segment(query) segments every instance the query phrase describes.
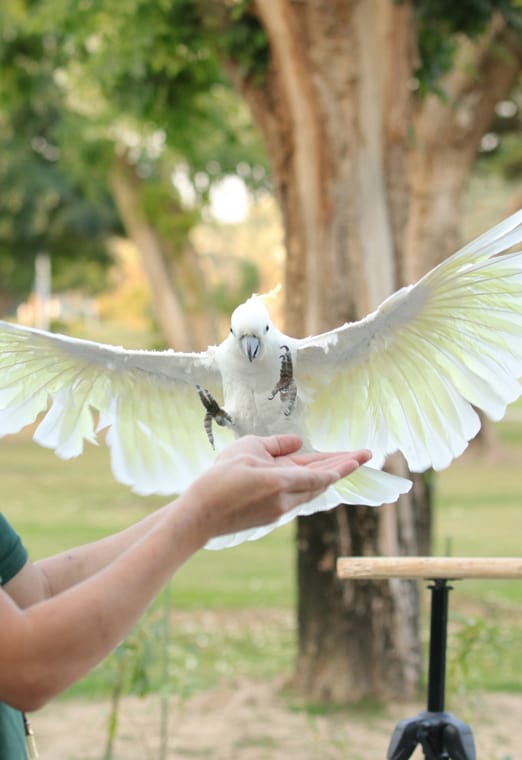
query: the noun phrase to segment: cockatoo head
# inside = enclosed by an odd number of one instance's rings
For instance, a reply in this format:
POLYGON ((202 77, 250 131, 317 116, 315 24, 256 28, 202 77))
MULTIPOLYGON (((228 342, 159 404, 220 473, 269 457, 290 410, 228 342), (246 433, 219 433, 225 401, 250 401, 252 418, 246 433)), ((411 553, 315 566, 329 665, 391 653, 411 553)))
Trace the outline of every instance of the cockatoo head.
POLYGON ((236 308, 231 317, 231 334, 237 340, 241 350, 250 362, 261 357, 267 344, 271 342, 272 334, 278 333, 274 327, 265 303, 275 298, 281 289, 280 284, 268 293, 264 295, 253 294, 247 301, 236 308))
POLYGON ((262 356, 266 339, 273 327, 268 311, 263 302, 257 297, 253 296, 234 310, 231 319, 231 334, 238 341, 240 348, 251 363, 262 356))

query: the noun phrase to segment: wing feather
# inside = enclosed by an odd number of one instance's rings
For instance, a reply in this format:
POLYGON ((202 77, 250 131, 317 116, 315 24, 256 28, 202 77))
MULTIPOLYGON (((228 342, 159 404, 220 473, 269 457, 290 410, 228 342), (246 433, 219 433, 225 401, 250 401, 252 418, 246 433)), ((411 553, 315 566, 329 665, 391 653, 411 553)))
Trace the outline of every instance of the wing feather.
MULTIPOLYGON (((95 444, 103 434, 110 448, 112 467, 116 478, 141 493, 173 493, 181 491, 215 458, 203 428, 204 411, 195 388, 196 383, 206 386, 219 398, 221 391, 220 376, 215 366, 213 348, 204 353, 184 354, 173 352, 126 351, 119 348, 47 333, 0 322, 0 430, 2 435, 16 432, 35 421, 40 413, 44 413, 34 432, 36 442, 53 450, 64 459, 82 454, 85 440, 95 444)), ((216 439, 220 447, 227 436, 218 433, 216 439)))
POLYGON ((286 513, 273 523, 233 534, 215 537, 206 544, 207 549, 218 550, 235 546, 245 541, 254 541, 266 535, 276 528, 289 522, 299 516, 304 516, 335 508, 341 503, 374 506, 395 502, 401 494, 408 492, 412 485, 411 481, 395 475, 367 466, 361 466, 353 473, 337 483, 315 499, 286 513))
MULTIPOLYGON (((295 343, 295 369, 300 395, 307 405, 310 444, 319 449, 370 447, 374 453, 373 467, 362 467, 313 501, 296 508, 271 525, 213 539, 207 547, 217 549, 258 538, 297 516, 333 508, 340 502, 373 505, 392 502, 411 487, 410 481, 378 470, 388 452, 403 450, 411 469, 442 468, 462 452, 481 424, 474 405, 498 420, 508 404, 521 394, 522 366, 522 251, 509 252, 522 241, 522 210, 458 251, 414 285, 400 289, 364 320, 295 343)), ((35 440, 65 458, 81 454, 85 440, 94 443, 104 434, 110 449, 115 477, 141 493, 172 493, 182 491, 214 458, 202 424, 203 412, 194 385, 206 386, 219 400, 222 392, 214 348, 200 354, 134 351, 49 334, 0 322, 0 434, 15 432, 43 415, 35 430, 35 440)), ((218 449, 230 434, 218 428, 215 432, 218 449)))
POLYGON ((462 453, 468 442, 479 431, 480 419, 473 407, 478 407, 495 421, 503 417, 507 405, 520 396, 522 371, 522 251, 510 250, 522 242, 522 210, 460 250, 426 275, 416 285, 403 288, 385 300, 377 310, 363 320, 300 341, 297 348, 296 378, 310 402, 308 425, 311 442, 315 448, 328 450, 366 446, 374 452, 374 462, 381 464, 387 454, 399 450, 403 452, 411 469, 421 471, 430 466, 441 469, 462 453))

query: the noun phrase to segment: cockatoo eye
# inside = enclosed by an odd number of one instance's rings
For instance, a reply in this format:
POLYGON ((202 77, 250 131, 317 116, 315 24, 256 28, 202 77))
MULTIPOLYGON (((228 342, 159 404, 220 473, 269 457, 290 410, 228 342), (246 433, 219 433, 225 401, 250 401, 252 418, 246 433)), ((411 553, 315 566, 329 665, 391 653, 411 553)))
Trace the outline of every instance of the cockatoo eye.
POLYGON ((269 329, 269 325, 267 324, 265 327, 265 333, 268 333, 269 329))

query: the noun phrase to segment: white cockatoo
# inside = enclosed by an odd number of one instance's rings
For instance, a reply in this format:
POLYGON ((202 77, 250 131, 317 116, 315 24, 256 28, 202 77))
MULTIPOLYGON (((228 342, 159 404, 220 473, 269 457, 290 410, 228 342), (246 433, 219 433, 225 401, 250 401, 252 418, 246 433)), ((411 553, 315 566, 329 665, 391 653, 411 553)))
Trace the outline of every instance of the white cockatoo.
POLYGON ((507 405, 520 395, 522 370, 522 250, 509 252, 522 242, 522 209, 437 266, 416 284, 400 289, 364 319, 316 336, 297 340, 282 333, 273 325, 263 297, 253 296, 233 311, 229 336, 220 344, 200 353, 128 350, 0 322, 0 435, 17 432, 45 411, 33 438, 65 459, 81 454, 85 440, 95 443, 100 432, 105 431, 115 478, 141 493, 180 493, 211 463, 216 453, 233 435, 299 433, 307 449, 325 450, 369 448, 373 453, 372 466, 363 466, 313 501, 298 508, 271 525, 211 540, 208 548, 219 548, 258 538, 294 516, 331 508, 341 502, 371 505, 392 502, 409 489, 411 481, 379 470, 388 454, 400 450, 412 471, 445 468, 462 453, 481 425, 475 406, 496 421, 503 416, 507 405))

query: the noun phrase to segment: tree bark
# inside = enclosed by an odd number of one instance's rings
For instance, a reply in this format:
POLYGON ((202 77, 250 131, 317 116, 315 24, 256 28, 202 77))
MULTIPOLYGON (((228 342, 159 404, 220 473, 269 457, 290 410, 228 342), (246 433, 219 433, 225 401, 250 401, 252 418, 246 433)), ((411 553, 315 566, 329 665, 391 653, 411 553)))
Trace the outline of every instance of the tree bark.
POLYGON ((454 68, 441 82, 445 95, 445 101, 433 93, 416 107, 412 122, 414 145, 411 151, 410 177, 411 181, 410 206, 406 236, 406 262, 401 278, 411 283, 437 264, 458 247, 463 196, 482 137, 487 130, 494 116, 495 105, 509 94, 516 82, 522 66, 522 51, 516 35, 506 27, 500 18, 495 16, 485 34, 475 44, 464 38, 458 51, 454 68))
MULTIPOLYGON (((258 104, 259 91, 253 99, 271 156, 275 156, 274 171, 287 231, 287 331, 296 334, 318 332, 360 317, 372 309, 398 285, 396 258, 407 213, 407 123, 411 105, 406 97, 391 98, 389 78, 411 74, 413 62, 408 6, 401 4, 331 2, 326 6, 259 1, 255 5, 269 38, 273 65, 266 86, 272 100, 272 112, 284 127, 273 140, 273 123, 263 124, 264 107, 258 104), (391 117, 387 120, 389 100, 391 117)), ((389 505, 380 510, 340 507, 333 512, 298 520, 298 613, 299 647, 294 684, 308 699, 347 701, 368 697, 410 696, 416 691, 420 671, 416 587, 411 582, 345 583, 335 577, 335 558, 341 554, 415 553, 416 539, 410 497, 403 498, 399 505, 389 505)))
MULTIPOLYGON (((447 102, 433 96, 418 101, 412 89, 417 58, 415 30, 410 3, 378 0, 315 2, 311 0, 254 0, 252 7, 268 37, 271 64, 263 82, 232 76, 247 101, 266 142, 286 232, 286 331, 297 336, 325 330, 365 315, 393 290, 420 275, 454 249, 458 236, 460 201, 481 136, 493 112, 494 103, 506 95, 520 67, 520 50, 497 19, 477 45, 462 44, 457 66, 444 83, 450 93, 447 102), (493 42, 503 45, 504 57, 495 56, 493 42)), ((379 509, 345 507, 299 520, 297 537, 299 646, 295 683, 306 698, 351 701, 365 696, 407 698, 418 688, 420 665, 417 588, 409 581, 340 582, 335 575, 335 558, 342 554, 412 554, 429 551, 431 518, 430 476, 416 476, 413 493, 379 509)), ((388 464, 392 470, 405 470, 402 460, 397 456, 388 464)))
POLYGON ((140 188, 140 180, 135 173, 133 167, 120 157, 115 162, 112 169, 110 180, 113 196, 129 238, 134 242, 139 253, 144 271, 151 289, 154 311, 162 332, 169 345, 180 351, 191 351, 195 349, 195 342, 189 317, 179 300, 172 285, 170 273, 162 251, 161 241, 157 232, 149 222, 143 210, 140 188))

